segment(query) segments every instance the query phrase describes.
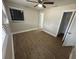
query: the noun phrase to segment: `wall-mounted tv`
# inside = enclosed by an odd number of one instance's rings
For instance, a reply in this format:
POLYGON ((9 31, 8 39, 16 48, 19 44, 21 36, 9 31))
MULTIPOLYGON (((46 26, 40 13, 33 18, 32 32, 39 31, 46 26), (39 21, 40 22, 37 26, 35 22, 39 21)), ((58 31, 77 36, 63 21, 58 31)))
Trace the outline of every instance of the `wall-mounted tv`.
POLYGON ((19 10, 10 8, 10 12, 11 18, 13 21, 24 21, 24 17, 23 10, 19 10))

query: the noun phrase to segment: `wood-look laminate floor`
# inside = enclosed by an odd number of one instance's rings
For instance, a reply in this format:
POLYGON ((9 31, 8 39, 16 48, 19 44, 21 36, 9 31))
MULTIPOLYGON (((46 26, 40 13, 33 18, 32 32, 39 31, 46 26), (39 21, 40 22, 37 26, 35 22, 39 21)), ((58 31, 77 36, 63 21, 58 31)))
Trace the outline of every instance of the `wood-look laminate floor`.
POLYGON ((48 33, 46 33, 42 31, 36 30, 35 31, 31 31, 17 34, 13 35, 14 41, 14 47, 15 55, 15 59, 69 59, 69 55, 72 49, 72 47, 62 47, 62 42, 60 38, 57 38, 47 34, 48 33))

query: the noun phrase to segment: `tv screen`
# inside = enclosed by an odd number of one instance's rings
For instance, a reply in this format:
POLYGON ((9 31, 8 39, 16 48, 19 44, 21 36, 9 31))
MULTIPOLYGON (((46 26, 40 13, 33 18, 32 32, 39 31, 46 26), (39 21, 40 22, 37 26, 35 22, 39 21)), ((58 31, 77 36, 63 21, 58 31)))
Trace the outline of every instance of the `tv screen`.
POLYGON ((23 21, 24 19, 23 10, 12 9, 10 8, 11 19, 13 20, 20 21, 18 20, 23 21))

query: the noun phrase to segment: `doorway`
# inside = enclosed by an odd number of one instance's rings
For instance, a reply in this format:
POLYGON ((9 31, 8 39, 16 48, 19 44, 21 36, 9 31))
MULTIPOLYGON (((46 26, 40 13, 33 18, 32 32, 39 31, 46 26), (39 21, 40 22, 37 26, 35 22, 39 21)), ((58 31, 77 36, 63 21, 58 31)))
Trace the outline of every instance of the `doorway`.
POLYGON ((64 12, 63 15, 62 19, 58 33, 57 37, 58 37, 62 39, 65 33, 67 27, 69 23, 71 17, 73 13, 74 12, 64 12))

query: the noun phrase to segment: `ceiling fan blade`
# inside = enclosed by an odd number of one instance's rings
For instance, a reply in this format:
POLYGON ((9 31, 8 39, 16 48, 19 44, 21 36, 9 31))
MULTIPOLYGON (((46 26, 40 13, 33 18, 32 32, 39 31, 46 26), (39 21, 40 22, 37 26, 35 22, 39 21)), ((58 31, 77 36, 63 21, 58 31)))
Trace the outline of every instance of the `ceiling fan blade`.
POLYGON ((47 7, 45 5, 41 5, 45 8, 47 7))
POLYGON ((37 3, 39 2, 27 0, 28 2, 37 3))
POLYGON ((38 4, 34 6, 34 7, 38 6, 38 4))
POLYGON ((54 4, 54 2, 45 2, 42 4, 54 4))

